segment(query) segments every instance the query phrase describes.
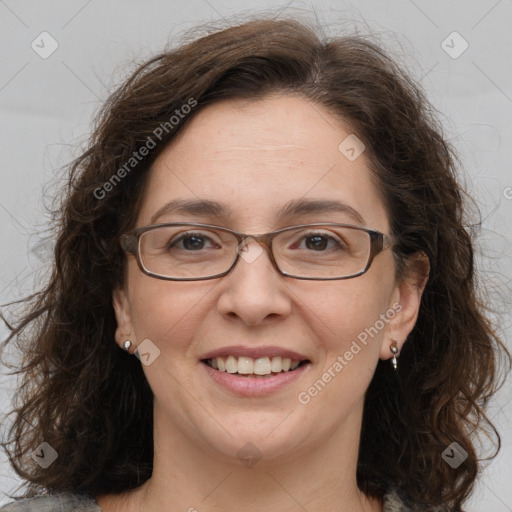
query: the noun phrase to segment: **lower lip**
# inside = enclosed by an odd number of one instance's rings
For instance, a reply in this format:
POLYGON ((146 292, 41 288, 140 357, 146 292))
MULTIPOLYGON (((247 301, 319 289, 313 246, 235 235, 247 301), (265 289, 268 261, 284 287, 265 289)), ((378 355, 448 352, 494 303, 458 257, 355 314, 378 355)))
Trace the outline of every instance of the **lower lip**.
POLYGON ((304 372, 308 370, 310 363, 303 364, 295 370, 281 373, 270 377, 253 377, 249 376, 245 377, 213 369, 213 368, 202 362, 201 364, 205 369, 207 373, 215 382, 229 391, 237 395, 250 397, 261 396, 266 396, 276 392, 286 386, 294 382, 302 376, 304 372))

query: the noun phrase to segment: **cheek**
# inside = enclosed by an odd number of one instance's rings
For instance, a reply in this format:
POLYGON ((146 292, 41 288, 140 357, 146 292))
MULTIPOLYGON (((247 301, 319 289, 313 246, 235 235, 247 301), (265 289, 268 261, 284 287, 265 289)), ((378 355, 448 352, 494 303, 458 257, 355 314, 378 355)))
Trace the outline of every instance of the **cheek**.
POLYGON ((207 308, 203 306, 207 301, 212 285, 191 282, 183 283, 161 280, 150 277, 139 272, 131 277, 129 291, 131 295, 131 315, 138 343, 147 338, 158 346, 163 355, 172 352, 175 358, 185 357, 187 349, 191 348, 190 342, 201 323, 203 317, 207 312, 207 308))
POLYGON ((317 407, 336 407, 339 414, 343 414, 362 398, 372 378, 379 359, 380 351, 389 322, 396 312, 388 310, 393 288, 392 280, 379 272, 372 275, 368 274, 350 280, 326 283, 313 294, 311 289, 307 295, 303 290, 302 297, 310 295, 309 312, 302 312, 307 315, 309 326, 313 331, 317 341, 318 355, 318 367, 307 383, 310 388, 302 390, 306 393, 305 400, 311 399, 318 394, 322 394, 322 399, 317 401, 317 407))
POLYGON ((387 277, 377 278, 368 275, 364 275, 357 278, 338 282, 324 283, 315 290, 310 289, 299 292, 299 296, 308 297, 308 301, 304 301, 304 314, 307 314, 311 325, 325 349, 342 353, 350 347, 352 341, 357 339, 364 340, 364 333, 371 331, 372 335, 369 339, 376 340, 381 339, 387 324, 381 320, 381 315, 386 314, 393 288, 391 280, 387 277), (379 332, 375 333, 375 326, 379 332))
POLYGON ((308 323, 314 332, 318 345, 318 366, 307 381, 298 398, 301 404, 306 404, 319 416, 328 410, 337 417, 333 425, 340 421, 362 400, 372 378, 379 358, 380 349, 387 326, 383 316, 389 320, 391 315, 386 316, 389 300, 389 289, 376 287, 374 282, 369 286, 353 281, 326 287, 322 293, 315 294, 316 300, 309 303, 308 323))

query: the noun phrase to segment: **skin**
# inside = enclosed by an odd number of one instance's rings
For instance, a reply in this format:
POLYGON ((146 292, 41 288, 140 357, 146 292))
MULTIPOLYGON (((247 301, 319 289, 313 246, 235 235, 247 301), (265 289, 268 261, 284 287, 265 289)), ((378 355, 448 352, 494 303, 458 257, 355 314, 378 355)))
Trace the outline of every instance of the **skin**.
MULTIPOLYGON (((118 325, 116 340, 120 347, 129 338, 133 348, 148 338, 160 349, 160 356, 144 370, 154 394, 155 453, 153 477, 133 492, 96 497, 104 511, 198 510, 202 512, 235 510, 287 512, 298 511, 381 511, 383 503, 366 498, 356 486, 356 466, 364 397, 379 359, 389 359, 392 339, 401 347, 416 322, 424 282, 414 276, 397 283, 392 252, 388 249, 378 255, 367 273, 351 280, 305 281, 282 277, 272 266, 265 251, 250 263, 241 259, 229 274, 219 279, 190 282, 163 281, 142 274, 133 256, 129 256, 125 287, 114 292, 114 304, 118 325), (239 397, 215 385, 199 361, 201 354, 228 345, 276 345, 304 353, 313 364, 298 380, 268 397, 239 397), (297 394, 309 388, 348 349, 357 336, 397 303, 403 308, 306 406, 298 403, 297 394), (246 468, 236 454, 249 441, 263 455, 255 465, 246 468)), ((322 107, 295 95, 277 95, 253 102, 228 100, 210 106, 198 113, 153 164, 136 227, 147 225, 155 212, 173 198, 210 199, 226 203, 234 213, 228 218, 165 215, 156 222, 191 221, 221 225, 243 232, 257 234, 299 223, 326 222, 355 223, 345 212, 302 216, 290 224, 275 216, 276 210, 293 198, 340 199, 362 214, 365 226, 389 234, 389 217, 369 170, 365 154, 350 162, 337 148, 351 130, 322 107)), ((258 250, 254 242, 247 247, 258 250)))

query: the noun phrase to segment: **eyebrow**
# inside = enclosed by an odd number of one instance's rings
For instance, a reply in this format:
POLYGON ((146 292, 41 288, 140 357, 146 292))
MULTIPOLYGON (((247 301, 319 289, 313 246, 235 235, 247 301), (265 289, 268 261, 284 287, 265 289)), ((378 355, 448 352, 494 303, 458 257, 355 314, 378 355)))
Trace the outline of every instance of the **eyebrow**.
MULTIPOLYGON (((356 222, 362 225, 365 225, 364 219, 360 213, 355 209, 347 204, 337 200, 327 199, 296 199, 288 202, 277 212, 277 218, 282 219, 290 219, 302 216, 314 214, 333 213, 343 213, 348 215, 356 222)), ((227 218, 232 216, 232 210, 226 205, 217 201, 201 199, 175 199, 162 206, 151 218, 151 224, 155 224, 156 220, 165 214, 176 213, 198 217, 205 216, 213 216, 221 218, 227 218)))

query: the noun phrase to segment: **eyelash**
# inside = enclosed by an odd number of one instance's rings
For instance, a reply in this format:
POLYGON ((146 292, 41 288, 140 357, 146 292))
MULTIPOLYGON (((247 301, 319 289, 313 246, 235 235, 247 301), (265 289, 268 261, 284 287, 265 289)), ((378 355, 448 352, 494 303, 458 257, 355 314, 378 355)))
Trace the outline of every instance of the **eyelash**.
MULTIPOLYGON (((209 240, 212 242, 214 242, 211 238, 203 233, 197 232, 189 232, 181 234, 178 238, 169 241, 166 245, 166 249, 170 249, 174 247, 179 243, 188 238, 197 237, 209 240)), ((340 241, 326 233, 315 232, 311 232, 306 234, 300 238, 299 242, 302 242, 307 239, 314 237, 318 237, 331 240, 335 242, 339 246, 341 246, 340 241)), ((293 243, 296 245, 297 241, 293 243)), ((189 252, 195 252, 193 251, 186 251, 189 252)))

